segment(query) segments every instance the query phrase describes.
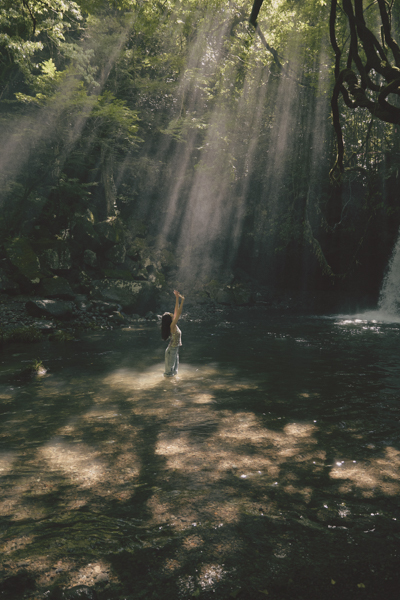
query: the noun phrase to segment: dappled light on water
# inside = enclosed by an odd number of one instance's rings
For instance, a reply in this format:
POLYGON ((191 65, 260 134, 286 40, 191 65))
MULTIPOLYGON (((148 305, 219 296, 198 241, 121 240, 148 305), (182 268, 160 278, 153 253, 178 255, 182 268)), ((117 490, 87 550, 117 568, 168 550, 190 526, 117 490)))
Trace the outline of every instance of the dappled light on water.
POLYGON ((400 467, 399 452, 393 448, 387 447, 383 457, 370 462, 346 461, 337 464, 332 469, 330 475, 333 479, 340 480, 341 484, 339 488, 340 492, 347 494, 352 492, 355 485, 365 498, 372 497, 377 494, 381 493, 391 496, 395 496, 399 494, 400 490, 400 467))
POLYGON ((1 382, 2 411, 0 466, 3 483, 0 494, 0 517, 8 523, 0 546, 12 572, 23 559, 41 586, 49 582, 49 574, 62 585, 131 586, 126 577, 133 565, 151 560, 158 577, 170 582, 177 594, 204 594, 216 589, 236 590, 251 563, 257 564, 256 548, 271 567, 289 573, 295 546, 319 558, 311 540, 319 536, 332 548, 352 547, 351 539, 325 538, 329 535, 363 535, 380 527, 389 532, 398 516, 395 503, 400 491, 400 445, 392 419, 400 414, 397 403, 400 381, 396 379, 393 348, 397 348, 399 329, 382 327, 381 335, 347 319, 264 321, 258 319, 227 330, 211 340, 201 325, 185 323, 185 339, 193 340, 176 379, 163 378, 162 353, 149 352, 145 361, 144 344, 157 345, 159 332, 151 329, 107 334, 85 339, 82 344, 60 347, 56 355, 43 345, 43 363, 49 367, 47 378, 10 385, 5 374, 1 382), (238 336, 251 355, 246 363, 234 343, 238 336), (104 340, 108 352, 101 352, 104 340))

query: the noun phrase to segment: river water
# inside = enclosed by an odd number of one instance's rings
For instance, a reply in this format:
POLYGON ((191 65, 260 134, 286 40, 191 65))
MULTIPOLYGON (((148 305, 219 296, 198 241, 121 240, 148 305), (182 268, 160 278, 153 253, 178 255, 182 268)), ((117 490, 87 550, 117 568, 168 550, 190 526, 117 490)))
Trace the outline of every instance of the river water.
POLYGON ((77 341, 6 346, 1 355, 0 386, 0 547, 3 569, 2 598, 56 598, 58 590, 86 584, 101 598, 221 598, 397 598, 399 589, 400 493, 400 323, 379 322, 379 315, 313 317, 273 314, 259 308, 215 312, 205 322, 189 316, 182 321, 183 343, 179 376, 173 380, 162 377, 164 347, 157 322, 139 324, 133 328, 79 334, 77 341), (21 372, 34 358, 41 361, 48 372, 31 378, 21 372))

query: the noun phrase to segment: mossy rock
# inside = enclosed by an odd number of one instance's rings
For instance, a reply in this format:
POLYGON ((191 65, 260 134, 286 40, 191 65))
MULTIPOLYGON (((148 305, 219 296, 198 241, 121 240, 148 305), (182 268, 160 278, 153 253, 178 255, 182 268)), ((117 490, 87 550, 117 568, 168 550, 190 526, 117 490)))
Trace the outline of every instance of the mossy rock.
POLYGON ((213 300, 217 300, 217 296, 221 288, 221 285, 217 280, 213 279, 204 286, 204 290, 207 296, 208 296, 213 300))
POLYGON ((45 278, 41 281, 39 290, 40 294, 50 298, 55 297, 64 298, 69 299, 74 298, 75 294, 71 288, 69 282, 63 277, 56 276, 51 278, 45 278))
POLYGON ((0 292, 8 293, 13 294, 18 294, 20 290, 18 284, 11 279, 10 279, 6 273, 3 269, 0 269, 0 292))
POLYGON ((108 250, 105 254, 105 258, 114 263, 124 263, 126 256, 126 249, 124 245, 125 244, 117 244, 108 249, 108 250))
POLYGON ((222 304, 230 305, 235 303, 235 299, 231 289, 226 287, 217 290, 214 297, 217 303, 222 304))
POLYGON ((106 220, 98 223, 94 226, 95 231, 99 236, 101 242, 111 244, 116 244, 123 243, 125 237, 124 232, 124 228, 122 222, 116 217, 110 217, 106 220))
POLYGON ((97 266, 97 256, 95 252, 89 249, 84 250, 83 258, 84 264, 88 265, 88 266, 93 268, 97 266))
POLYGON ((19 237, 12 240, 5 244, 6 253, 8 258, 12 264, 18 271, 22 275, 32 283, 38 283, 43 276, 40 269, 40 262, 29 241, 23 237, 19 237))
POLYGON ((251 304, 253 300, 253 296, 251 291, 249 288, 239 285, 241 286, 232 286, 231 290, 233 294, 234 300, 235 305, 246 305, 251 304))
POLYGON ((130 281, 111 279, 91 281, 91 295, 94 299, 98 299, 107 302, 115 302, 120 305, 125 312, 139 312, 146 308, 151 311, 153 305, 156 306, 156 301, 157 291, 155 287, 147 282, 130 281))
POLYGON ((40 259, 41 265, 48 269, 53 270, 57 270, 59 267, 59 257, 58 252, 54 249, 48 248, 40 255, 40 259))
POLYGON ((75 215, 73 224, 72 229, 72 234, 74 239, 78 244, 82 245, 91 249, 97 249, 100 244, 100 238, 99 234, 96 230, 93 221, 93 216, 90 212, 90 215, 75 215))
POLYGON ((30 316, 39 317, 49 317, 57 319, 68 319, 72 317, 75 306, 72 302, 61 300, 54 300, 47 299, 43 300, 29 300, 25 305, 27 311, 30 316))
POLYGON ((133 276, 131 272, 129 270, 125 269, 109 269, 107 268, 103 270, 104 274, 107 279, 120 279, 124 280, 131 281, 133 280, 133 276))

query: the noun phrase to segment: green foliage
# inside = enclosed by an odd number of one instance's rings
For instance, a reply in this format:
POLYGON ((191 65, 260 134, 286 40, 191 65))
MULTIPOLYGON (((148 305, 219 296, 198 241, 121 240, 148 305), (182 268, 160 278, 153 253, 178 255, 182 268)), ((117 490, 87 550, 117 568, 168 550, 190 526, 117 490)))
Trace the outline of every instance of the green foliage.
POLYGON ((6 329, 0 329, 0 342, 4 344, 15 343, 33 343, 41 341, 43 337, 41 333, 38 329, 33 326, 28 327, 22 327, 6 329))
POLYGON ((57 330, 49 336, 49 340, 52 341, 57 342, 61 342, 74 341, 75 339, 74 335, 68 331, 62 330, 57 330))
POLYGON ((103 270, 104 274, 105 277, 109 279, 121 279, 130 281, 134 279, 130 271, 126 269, 107 269, 107 268, 103 270))
MULTIPOLYGON (((334 84, 332 56, 328 48, 329 3, 322 0, 264 0, 258 19, 259 33, 248 22, 251 3, 240 0, 234 3, 223 0, 167 0, 152 2, 129 0, 33 0, 29 2, 0 0, 0 120, 5 140, 0 173, 1 230, 17 238, 21 227, 34 222, 33 238, 68 239, 76 224, 76 215, 89 209, 97 222, 118 216, 131 227, 127 255, 157 264, 155 270, 175 265, 174 258, 163 262, 148 235, 158 236, 163 219, 168 215, 170 190, 176 190, 176 223, 185 216, 189 201, 199 204, 212 197, 229 215, 231 206, 243 217, 243 245, 248 255, 281 260, 291 247, 304 246, 315 255, 324 273, 329 273, 320 234, 331 230, 324 213, 329 195, 326 174, 334 153, 330 137, 329 97, 334 84), (140 233, 134 228, 139 219, 146 226, 140 233), (299 198, 309 198, 304 206, 299 198)), ((368 172, 361 184, 368 189, 365 204, 373 212, 380 202, 375 188, 384 164, 385 178, 395 177, 399 167, 400 146, 395 128, 366 120, 360 108, 350 114, 342 105, 341 110, 349 180, 358 168, 368 172)), ((337 40, 344 49, 348 43, 347 21, 338 13, 337 40)), ((372 4, 366 12, 367 23, 372 26, 378 9, 372 4)), ((393 7, 393 28, 399 27, 398 7, 393 7)))

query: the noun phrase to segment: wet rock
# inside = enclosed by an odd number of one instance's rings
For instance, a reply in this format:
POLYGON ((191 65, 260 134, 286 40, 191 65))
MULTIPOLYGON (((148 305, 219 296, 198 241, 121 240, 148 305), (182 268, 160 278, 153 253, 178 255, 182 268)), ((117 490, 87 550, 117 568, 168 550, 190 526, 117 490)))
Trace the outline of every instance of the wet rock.
POLYGON ((71 288, 69 282, 64 278, 59 276, 55 276, 52 278, 45 278, 41 281, 39 289, 39 293, 49 298, 59 298, 70 299, 74 298, 75 294, 71 288))
POLYGON ((72 267, 72 262, 71 255, 70 251, 68 247, 64 247, 66 248, 62 248, 59 252, 59 265, 58 269, 61 270, 70 270, 72 267))
POLYGON ((95 583, 100 583, 104 584, 109 582, 109 576, 105 573, 101 573, 97 575, 95 581, 97 582, 95 583))
POLYGON ((143 305, 152 301, 155 292, 147 282, 143 282, 119 280, 100 280, 92 282, 92 293, 94 298, 100 300, 107 302, 114 302, 120 305, 124 311, 131 312, 136 309, 139 305, 143 305))
POLYGON ((75 241, 83 247, 88 247, 91 249, 96 249, 100 244, 100 240, 99 235, 95 229, 94 224, 94 218, 92 213, 88 210, 86 214, 76 214, 74 217, 72 227, 72 234, 75 241))
POLYGON ((63 600, 97 600, 98 598, 97 594, 95 590, 87 586, 83 585, 79 585, 64 591, 63 594, 63 600))
POLYGON ((50 300, 47 299, 43 300, 31 300, 26 303, 25 307, 29 315, 36 317, 46 316, 61 319, 67 319, 72 317, 74 306, 75 305, 71 302, 60 300, 50 300))
POLYGON ((237 305, 247 305, 251 303, 252 301, 252 293, 250 289, 250 288, 245 287, 241 286, 233 286, 232 289, 233 294, 234 298, 234 303, 237 305))
POLYGON ((140 315, 136 314, 130 314, 132 315, 128 315, 128 317, 127 317, 129 321, 134 322, 138 321, 141 318, 140 315))
POLYGON ((35 320, 33 324, 34 327, 40 331, 44 333, 49 333, 55 330, 56 326, 56 324, 52 321, 47 321, 35 320))
POLYGON ((6 599, 14 600, 18 598, 23 598, 26 593, 34 590, 36 586, 34 578, 26 570, 22 569, 21 571, 8 577, 2 582, 0 584, 0 597, 6 599))
POLYGON ((123 225, 117 217, 111 217, 106 220, 98 223, 94 226, 96 233, 99 235, 100 239, 103 243, 116 244, 122 243, 124 239, 124 232, 123 225))
POLYGON ((105 257, 110 261, 114 263, 124 263, 124 262, 126 258, 126 249, 124 245, 125 244, 120 243, 112 247, 106 252, 105 257))
POLYGON ((227 288, 223 288, 216 291, 215 298, 218 304, 224 304, 228 305, 233 303, 234 301, 234 297, 231 289, 227 288))
POLYGON ((97 256, 95 252, 87 248, 84 252, 83 259, 85 264, 91 267, 96 267, 97 263, 97 256))
POLYGON ((84 295, 76 295, 74 298, 74 303, 78 311, 86 312, 90 310, 93 306, 93 303, 84 295))
POLYGON ((93 304, 94 309, 107 314, 111 314, 115 312, 119 312, 122 308, 120 304, 107 302, 99 301, 94 300, 92 304, 93 304))
POLYGON ((58 252, 54 249, 46 249, 40 256, 40 263, 46 268, 52 270, 57 270, 59 267, 59 259, 58 252))
POLYGON ((111 315, 110 319, 115 323, 122 324, 126 322, 126 320, 124 316, 119 312, 115 312, 111 315))
POLYGON ((240 285, 235 286, 226 286, 222 288, 215 290, 213 295, 215 300, 218 304, 233 305, 237 306, 250 304, 252 300, 252 295, 251 290, 247 288, 240 285))
POLYGON ((19 287, 17 283, 11 280, 3 269, 0 269, 0 292, 15 294, 19 293, 19 287))
POLYGON ((40 269, 40 263, 38 257, 32 248, 29 242, 26 238, 21 237, 13 239, 5 245, 6 254, 13 266, 17 269, 20 274, 33 283, 39 283, 42 276, 40 269))

